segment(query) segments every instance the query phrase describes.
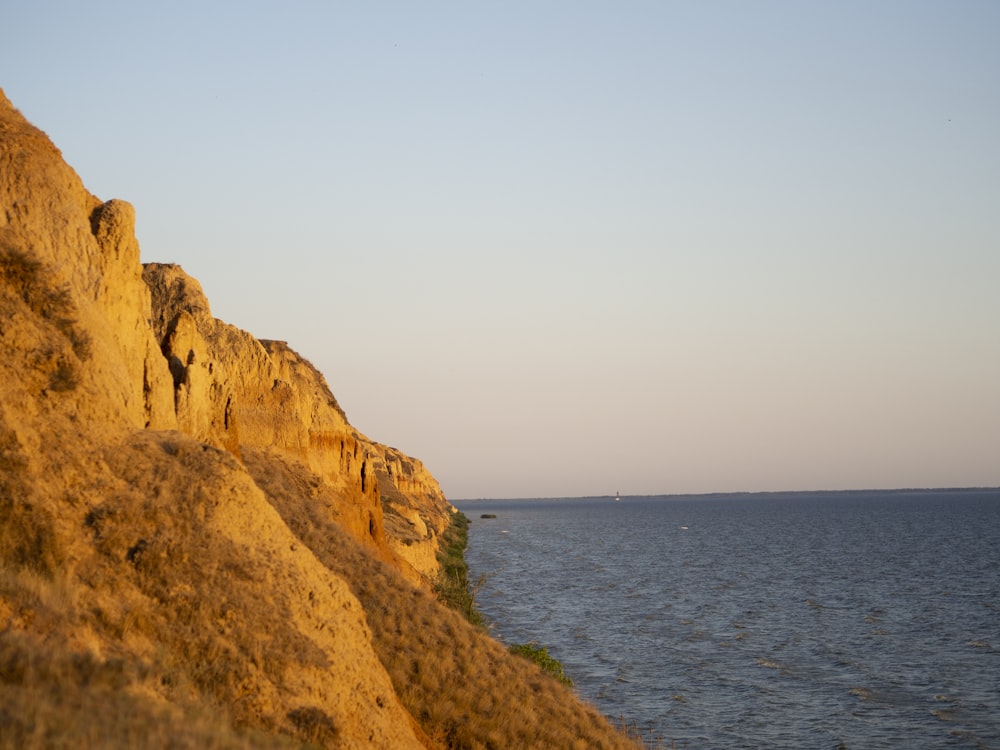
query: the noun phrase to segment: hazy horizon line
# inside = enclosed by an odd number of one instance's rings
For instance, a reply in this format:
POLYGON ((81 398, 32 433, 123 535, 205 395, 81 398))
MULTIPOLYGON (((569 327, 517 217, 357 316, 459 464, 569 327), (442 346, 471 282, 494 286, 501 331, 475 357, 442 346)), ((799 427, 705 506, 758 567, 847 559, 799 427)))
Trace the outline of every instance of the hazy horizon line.
MULTIPOLYGON (((910 493, 1000 491, 1000 486, 955 486, 951 487, 916 487, 789 490, 724 491, 627 494, 619 495, 623 499, 676 498, 686 498, 691 497, 700 498, 761 495, 848 494, 878 493, 893 494, 910 493)), ((571 500, 603 500, 616 498, 614 494, 580 496, 568 495, 551 496, 483 497, 448 499, 452 504, 478 502, 515 501, 519 502, 571 500)))

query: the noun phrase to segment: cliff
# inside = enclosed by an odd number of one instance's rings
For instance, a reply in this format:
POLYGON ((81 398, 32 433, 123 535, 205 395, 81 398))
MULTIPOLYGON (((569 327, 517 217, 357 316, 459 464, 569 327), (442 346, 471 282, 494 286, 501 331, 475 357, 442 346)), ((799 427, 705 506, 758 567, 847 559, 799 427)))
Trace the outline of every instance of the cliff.
POLYGON ((628 745, 592 708, 437 602, 432 590, 439 539, 454 511, 421 462, 369 439, 350 424, 319 371, 282 341, 264 341, 214 318, 200 285, 173 264, 141 264, 132 206, 93 197, 47 137, 24 119, 0 91, 0 553, 0 748, 91 746, 254 747, 612 747, 628 745))
MULTIPOLYGON (((174 264, 145 264, 142 275, 151 293, 153 331, 172 375, 174 411, 179 429, 199 440, 230 452, 238 458, 258 456, 247 464, 259 468, 263 451, 316 477, 340 524, 415 581, 434 579, 439 535, 448 525, 453 508, 446 501, 436 481, 418 461, 366 438, 351 426, 320 372, 283 342, 262 340, 212 317, 209 304, 198 282, 174 264)), ((265 473, 258 468, 259 479, 266 481, 265 473)))

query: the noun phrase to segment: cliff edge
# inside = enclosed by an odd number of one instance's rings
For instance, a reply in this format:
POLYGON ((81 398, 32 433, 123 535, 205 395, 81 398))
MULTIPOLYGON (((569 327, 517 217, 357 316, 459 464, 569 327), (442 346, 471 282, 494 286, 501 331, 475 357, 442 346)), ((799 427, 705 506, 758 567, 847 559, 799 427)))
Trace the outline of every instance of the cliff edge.
POLYGON ((414 459, 372 441, 351 426, 320 372, 282 341, 258 340, 248 333, 214 318, 200 284, 176 265, 148 263, 141 274, 151 294, 152 328, 172 376, 174 412, 178 429, 206 443, 226 450, 247 463, 261 481, 266 481, 268 462, 279 461, 318 480, 316 492, 321 492, 341 524, 359 541, 368 544, 415 582, 432 580, 436 574, 439 536, 448 525, 454 508, 447 502, 436 480, 414 459))
POLYGON ((174 264, 141 264, 132 205, 91 195, 48 138, 25 119, 0 93, 0 748, 171 746, 180 748, 333 747, 356 748, 629 747, 593 708, 439 603, 433 593, 438 541, 455 512, 421 462, 369 439, 351 425, 319 372, 282 341, 264 341, 214 318, 200 285, 174 264))

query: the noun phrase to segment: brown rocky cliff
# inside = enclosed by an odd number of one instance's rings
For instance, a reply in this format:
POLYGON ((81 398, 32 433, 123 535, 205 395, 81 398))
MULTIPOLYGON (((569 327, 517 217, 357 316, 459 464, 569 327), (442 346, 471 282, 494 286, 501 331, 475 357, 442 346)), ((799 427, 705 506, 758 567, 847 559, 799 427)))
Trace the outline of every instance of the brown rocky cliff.
POLYGON ((107 426, 169 428, 175 426, 169 374, 149 325, 150 295, 141 278, 132 206, 115 200, 105 204, 89 193, 46 136, 24 120, 0 91, 0 137, 6 146, 0 152, 0 246, 8 276, 32 265, 34 276, 23 296, 36 296, 29 304, 58 335, 45 336, 47 343, 40 347, 26 339, 24 351, 16 340, 7 343, 33 361, 35 371, 55 375, 60 383, 79 380, 79 387, 65 390, 82 416, 98 407, 107 426))
POLYGON ((453 508, 450 504, 441 502, 442 495, 438 483, 420 460, 405 455, 395 448, 371 442, 369 454, 378 482, 385 514, 385 524, 389 545, 395 553, 428 579, 433 580, 439 568, 437 557, 440 536, 450 524, 453 508))
MULTIPOLYGON (((243 443, 292 456, 309 467, 324 468, 318 481, 331 505, 365 505, 365 522, 342 524, 414 579, 413 569, 393 556, 383 533, 378 488, 364 448, 322 384, 307 388, 301 362, 288 348, 268 350, 247 333, 213 320, 194 280, 187 279, 186 307, 166 305, 143 279, 131 205, 121 201, 102 202, 90 194, 45 135, 29 124, 0 93, 0 438, 0 703, 23 707, 0 713, 0 746, 38 736, 35 746, 84 741, 33 715, 36 728, 21 736, 19 716, 40 700, 31 687, 48 672, 78 684, 58 663, 136 664, 122 680, 143 697, 142 715, 154 723, 163 706, 188 706, 193 701, 226 705, 232 721, 331 747, 425 747, 429 742, 400 702, 374 647, 361 605, 348 586, 295 537, 239 458, 243 443), (331 443, 341 438, 360 459, 357 464, 328 459, 331 443), (8 672, 25 657, 48 663, 47 672, 8 672), (38 587, 62 593, 36 597, 38 587)), ((49 706, 57 686, 45 684, 49 706)))
MULTIPOLYGON (((48 305, 50 327, 57 329, 40 346, 38 334, 25 332, 23 343, 15 336, 6 337, 9 350, 32 364, 24 398, 30 400, 55 385, 62 389, 61 403, 71 402, 78 427, 103 431, 134 428, 175 429, 240 456, 242 447, 272 449, 296 458, 330 485, 344 525, 359 539, 371 544, 416 579, 408 558, 423 560, 418 569, 426 579, 434 576, 437 540, 450 506, 431 477, 419 500, 408 504, 423 507, 427 532, 417 541, 407 532, 406 551, 421 550, 420 555, 394 556, 403 543, 387 538, 381 488, 398 501, 398 488, 388 474, 379 479, 376 464, 384 465, 383 450, 355 430, 348 422, 320 373, 282 342, 260 342, 250 334, 214 318, 200 285, 175 265, 156 264, 141 267, 133 207, 121 199, 103 202, 89 193, 49 139, 20 116, 0 92, 4 114, 0 133, 9 145, 0 155, 0 253, 38 266, 36 305, 48 305), (60 291, 59 310, 43 298, 52 289, 60 291)), ((14 316, 5 326, 12 332, 25 321, 14 316)))
POLYGON ((297 462, 324 481, 341 524, 360 540, 373 545, 414 581, 414 569, 427 581, 435 576, 438 537, 449 522, 451 509, 434 478, 417 461, 367 439, 351 426, 320 372, 283 342, 259 339, 214 317, 200 285, 177 265, 150 263, 144 267, 143 276, 152 296, 152 324, 173 377, 177 427, 202 441, 224 448, 240 458, 247 449, 275 451, 289 461, 297 462), (386 509, 394 519, 403 506, 421 531, 415 536, 411 527, 391 523, 387 531, 385 519, 386 509))

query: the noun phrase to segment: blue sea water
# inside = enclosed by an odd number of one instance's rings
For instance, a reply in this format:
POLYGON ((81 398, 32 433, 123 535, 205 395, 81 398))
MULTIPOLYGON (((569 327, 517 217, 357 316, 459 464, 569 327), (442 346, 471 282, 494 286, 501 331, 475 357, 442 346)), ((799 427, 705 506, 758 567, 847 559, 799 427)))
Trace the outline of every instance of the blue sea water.
POLYGON ((455 504, 472 520, 467 557, 472 579, 485 575, 476 600, 496 636, 506 643, 539 642, 561 661, 582 696, 615 720, 622 716, 665 747, 701 748, 1000 748, 1000 489, 822 493, 790 493, 519 501, 460 501, 455 504))

